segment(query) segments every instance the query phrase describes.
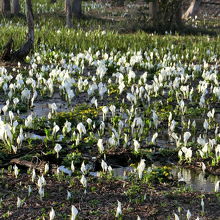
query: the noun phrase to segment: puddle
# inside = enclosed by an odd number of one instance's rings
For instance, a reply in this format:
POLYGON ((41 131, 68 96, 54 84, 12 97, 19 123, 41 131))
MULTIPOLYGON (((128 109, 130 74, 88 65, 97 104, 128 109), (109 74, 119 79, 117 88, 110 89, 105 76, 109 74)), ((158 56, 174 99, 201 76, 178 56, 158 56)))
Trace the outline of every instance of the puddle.
MULTIPOLYGON (((206 178, 204 173, 201 170, 201 172, 183 168, 177 167, 171 167, 171 172, 176 179, 180 178, 181 176, 186 183, 186 187, 190 187, 191 189, 195 191, 206 192, 214 192, 215 187, 215 183, 220 180, 220 176, 210 175, 206 178)), ((131 167, 121 167, 119 168, 114 168, 113 171, 113 176, 117 177, 121 177, 126 180, 126 177, 129 172, 133 172, 135 170, 131 167)), ((99 172, 90 172, 90 175, 98 177, 99 176, 99 172)), ((149 172, 154 168, 157 168, 154 165, 145 169, 149 172)))
POLYGON ((36 139, 44 140, 46 137, 47 136, 42 136, 32 133, 25 133, 25 137, 27 138, 36 139))
MULTIPOLYGON (((131 167, 121 167, 119 168, 113 168, 112 170, 114 178, 115 177, 122 177, 124 179, 128 178, 126 177, 129 172, 133 172, 135 170, 131 167)), ((98 177, 100 176, 100 172, 90 172, 90 175, 93 176, 98 177)))
MULTIPOLYGON (((29 138, 34 139, 43 140, 47 137, 45 136, 43 136, 32 133, 25 133, 25 138, 29 138)), ((59 135, 57 140, 55 141, 59 142, 63 142, 62 141, 64 137, 63 135, 59 135)))
POLYGON ((184 180, 186 182, 186 186, 188 186, 192 188, 193 190, 203 192, 214 192, 215 187, 215 183, 219 180, 220 180, 220 176, 211 175, 205 176, 205 173, 189 169, 174 167, 172 167, 172 172, 173 176, 178 178, 178 176, 181 176, 184 180))

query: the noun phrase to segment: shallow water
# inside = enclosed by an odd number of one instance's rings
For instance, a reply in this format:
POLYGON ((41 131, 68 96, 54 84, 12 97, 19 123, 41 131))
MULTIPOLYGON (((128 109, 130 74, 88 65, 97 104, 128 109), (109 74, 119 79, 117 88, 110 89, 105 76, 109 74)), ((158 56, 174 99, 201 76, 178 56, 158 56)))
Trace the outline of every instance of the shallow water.
MULTIPOLYGON (((181 176, 185 182, 186 184, 185 186, 190 188, 194 191, 205 192, 214 192, 215 187, 215 183, 219 180, 220 180, 220 176, 210 175, 206 178, 205 179, 205 174, 201 171, 196 171, 189 169, 178 167, 173 167, 175 166, 171 167, 171 172, 175 178, 179 178, 181 176)), ((121 167, 119 168, 114 168, 113 171, 113 175, 116 177, 121 177, 124 179, 128 178, 126 177, 129 172, 133 172, 135 170, 131 167, 121 167)), ((99 172, 90 172, 90 175, 99 177, 99 172)), ((156 166, 152 166, 147 168, 145 168, 149 171, 151 171, 156 166)))
POLYGON ((181 176, 184 180, 186 182, 186 186, 191 187, 194 191, 207 192, 214 192, 215 187, 215 183, 219 180, 220 180, 220 176, 212 175, 208 175, 206 179, 205 175, 206 174, 201 171, 197 171, 190 169, 183 168, 177 167, 172 167, 172 173, 174 177, 176 177, 181 176))

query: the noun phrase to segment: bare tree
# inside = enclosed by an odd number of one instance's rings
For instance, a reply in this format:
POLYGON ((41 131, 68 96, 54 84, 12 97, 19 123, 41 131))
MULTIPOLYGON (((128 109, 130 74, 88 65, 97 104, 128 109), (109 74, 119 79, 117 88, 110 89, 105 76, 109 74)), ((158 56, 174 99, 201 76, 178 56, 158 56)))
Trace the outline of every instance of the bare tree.
POLYGON ((72 28, 73 26, 72 18, 73 18, 72 8, 71 4, 71 0, 66 0, 65 4, 66 16, 66 24, 68 28, 72 28))
POLYGON ((11 10, 12 14, 16 14, 15 15, 19 14, 20 10, 20 7, 19 0, 12 0, 12 5, 11 10))
POLYGON ((72 8, 73 14, 75 17, 80 18, 82 15, 82 0, 73 0, 72 4, 72 8))
POLYGON ((189 17, 194 17, 198 11, 201 4, 202 0, 192 0, 192 1, 189 7, 185 13, 184 13, 182 17, 183 19, 187 19, 189 17))
POLYGON ((3 14, 7 13, 10 13, 11 8, 10 4, 10 0, 0 0, 0 12, 5 13, 3 14))
POLYGON ((28 30, 27 39, 25 43, 19 49, 15 51, 12 50, 13 43, 13 39, 11 38, 8 42, 5 47, 5 49, 1 58, 4 61, 23 61, 33 48, 34 42, 34 21, 32 8, 32 4, 31 0, 26 0, 26 18, 28 26, 28 30))

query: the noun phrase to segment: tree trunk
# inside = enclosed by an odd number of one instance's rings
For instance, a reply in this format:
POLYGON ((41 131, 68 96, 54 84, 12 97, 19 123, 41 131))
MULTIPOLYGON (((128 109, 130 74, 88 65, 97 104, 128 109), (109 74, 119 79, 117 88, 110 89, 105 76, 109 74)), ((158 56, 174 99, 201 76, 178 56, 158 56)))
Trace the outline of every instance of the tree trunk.
POLYGON ((184 13, 182 17, 183 19, 187 19, 189 17, 194 17, 198 11, 201 3, 203 1, 201 0, 192 0, 192 1, 189 7, 185 13, 184 13))
POLYGON ((66 0, 65 8, 66 12, 66 24, 68 28, 72 28, 73 26, 72 18, 73 16, 71 4, 71 0, 66 0))
POLYGON ((15 15, 19 14, 20 10, 20 7, 19 0, 12 0, 12 6, 11 10, 12 14, 16 14, 15 15))
POLYGON ((10 13, 11 8, 10 4, 10 0, 0 0, 0 12, 5 13, 3 14, 7 13, 10 13))
POLYGON ((73 0, 72 7, 73 15, 78 18, 80 18, 82 15, 82 0, 73 0))
POLYGON ((34 21, 33 17, 32 4, 31 0, 26 0, 26 18, 28 26, 28 29, 27 40, 21 47, 21 48, 15 51, 12 51, 12 47, 13 41, 11 38, 7 44, 6 43, 5 49, 1 58, 4 61, 23 61, 33 48, 34 42, 34 21))
POLYGON ((154 1, 149 3, 149 14, 151 19, 152 19, 154 27, 155 25, 156 27, 159 21, 157 20, 159 20, 158 17, 159 19, 158 12, 159 9, 158 0, 156 0, 154 1))
POLYGON ((114 2, 114 6, 123 7, 124 5, 125 0, 117 0, 114 2))
POLYGON ((177 27, 178 26, 182 26, 183 22, 182 21, 182 4, 180 3, 181 4, 177 6, 176 15, 175 14, 176 20, 177 27))

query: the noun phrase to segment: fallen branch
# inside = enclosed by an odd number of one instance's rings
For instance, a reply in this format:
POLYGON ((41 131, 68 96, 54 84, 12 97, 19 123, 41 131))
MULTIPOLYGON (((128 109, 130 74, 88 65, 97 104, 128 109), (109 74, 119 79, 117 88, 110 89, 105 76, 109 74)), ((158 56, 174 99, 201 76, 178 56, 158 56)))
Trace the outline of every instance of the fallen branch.
MULTIPOLYGON (((32 169, 38 170, 41 173, 43 173, 45 169, 45 165, 48 163, 45 161, 40 161, 39 163, 35 163, 25 160, 23 160, 19 158, 15 158, 10 161, 10 164, 14 164, 25 167, 32 169)), ((54 174, 57 173, 57 166, 55 164, 51 164, 50 167, 50 172, 54 174)))

